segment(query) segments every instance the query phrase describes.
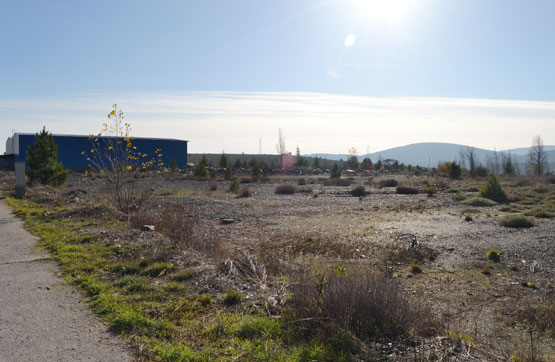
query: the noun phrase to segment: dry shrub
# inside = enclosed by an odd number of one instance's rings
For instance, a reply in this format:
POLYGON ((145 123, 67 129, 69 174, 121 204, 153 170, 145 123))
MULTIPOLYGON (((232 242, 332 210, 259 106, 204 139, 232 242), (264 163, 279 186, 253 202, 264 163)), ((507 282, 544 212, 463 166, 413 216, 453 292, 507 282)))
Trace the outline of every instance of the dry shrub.
POLYGON ((175 246, 185 247, 183 246, 191 246, 193 231, 191 223, 183 205, 179 203, 175 203, 166 207, 160 214, 142 208, 135 212, 129 216, 129 221, 132 227, 140 227, 144 225, 154 225, 156 231, 160 232, 168 236, 175 246))
POLYGON ((289 185, 285 184, 284 185, 280 185, 275 188, 274 193, 277 194, 293 194, 297 192, 297 188, 293 185, 289 185))
POLYGON ((306 180, 303 178, 299 178, 297 182, 297 183, 299 186, 303 186, 306 185, 306 180))
POLYGON ((247 198, 252 196, 252 193, 248 187, 241 187, 241 188, 238 193, 237 197, 240 198, 247 198))
POLYGON ((352 184, 352 180, 348 179, 340 179, 334 178, 336 179, 326 179, 323 183, 324 186, 349 186, 352 184))
POLYGON ((362 197, 367 195, 367 192, 364 186, 360 185, 351 190, 351 195, 355 197, 362 197))
POLYGON ((291 296, 285 314, 288 324, 296 326, 299 333, 308 339, 317 335, 321 338, 334 338, 339 330, 351 336, 356 340, 364 342, 377 337, 398 337, 410 331, 428 334, 434 330, 436 326, 429 313, 420 310, 411 306, 408 299, 404 295, 399 284, 395 280, 372 274, 368 269, 358 268, 347 270, 343 268, 336 268, 335 270, 320 274, 315 277, 307 274, 300 275, 290 289, 291 296))
POLYGON ((529 186, 533 184, 534 184, 534 180, 530 177, 526 177, 522 176, 524 177, 519 177, 515 183, 513 185, 517 187, 522 187, 529 186))
POLYGON ((248 177, 244 177, 239 180, 239 182, 242 184, 247 184, 255 182, 256 181, 252 179, 254 178, 248 177))
POLYGON ((402 186, 398 186, 396 189, 396 193, 399 194, 409 195, 418 194, 418 189, 412 187, 402 186))
POLYGON ((379 188, 390 187, 396 187, 398 184, 397 180, 393 179, 383 179, 378 182, 378 184, 379 188))

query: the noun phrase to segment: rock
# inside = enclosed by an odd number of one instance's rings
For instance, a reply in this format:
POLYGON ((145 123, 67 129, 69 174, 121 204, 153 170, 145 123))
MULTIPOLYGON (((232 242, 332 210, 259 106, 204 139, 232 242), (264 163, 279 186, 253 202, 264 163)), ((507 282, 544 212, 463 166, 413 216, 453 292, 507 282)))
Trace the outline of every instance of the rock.
POLYGON ((224 218, 220 220, 222 222, 220 223, 225 225, 234 223, 236 220, 237 219, 229 218, 224 218))
POLYGON ((155 231, 155 226, 153 225, 142 225, 141 228, 142 231, 155 231))

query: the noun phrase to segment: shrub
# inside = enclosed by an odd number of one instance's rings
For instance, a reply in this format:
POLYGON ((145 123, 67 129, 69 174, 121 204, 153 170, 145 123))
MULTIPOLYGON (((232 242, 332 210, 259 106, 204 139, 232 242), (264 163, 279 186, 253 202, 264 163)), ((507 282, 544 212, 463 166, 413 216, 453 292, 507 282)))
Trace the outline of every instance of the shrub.
POLYGON ((427 197, 431 197, 437 193, 437 188, 434 186, 429 186, 424 189, 424 192, 429 196, 427 197))
POLYGON ((452 161, 449 165, 448 170, 449 177, 452 179, 460 179, 462 174, 462 172, 461 168, 457 163, 453 162, 452 161))
POLYGON ((462 202, 464 205, 468 205, 478 207, 484 207, 495 206, 497 203, 495 201, 488 199, 479 197, 475 197, 470 199, 465 200, 462 202))
POLYGON ((242 184, 254 183, 253 182, 255 181, 250 177, 245 177, 241 178, 239 182, 242 184))
POLYGON ((367 192, 364 186, 361 185, 356 187, 351 190, 351 195, 355 197, 362 197, 367 195, 367 192))
POLYGON ((398 186, 396 189, 396 193, 399 194, 408 194, 406 195, 414 194, 418 194, 418 189, 412 187, 402 186, 398 186))
POLYGON ((459 192, 458 192, 453 196, 453 200, 456 201, 462 201, 466 199, 466 196, 463 194, 459 192))
POLYGON ((277 194, 293 194, 297 192, 297 188, 293 185, 287 185, 283 184, 285 185, 280 185, 275 188, 274 193, 277 194))
POLYGON ((325 180, 323 183, 324 186, 350 186, 352 183, 352 181, 348 179, 336 179, 338 178, 334 179, 325 180))
POLYGON ((507 196, 503 190, 500 183, 494 175, 491 175, 486 184, 481 187, 480 191, 479 196, 495 201, 499 203, 503 203, 507 201, 507 196))
POLYGON ((47 184, 57 186, 65 184, 69 174, 67 170, 64 170, 62 163, 58 163, 58 148, 54 141, 53 136, 43 128, 40 134, 36 132, 35 139, 35 143, 31 145, 27 148, 27 160, 29 169, 27 173, 31 182, 39 181, 42 184, 47 184))
POLYGON ((378 186, 381 188, 388 187, 396 187, 398 184, 397 180, 393 179, 383 179, 378 182, 378 186))
POLYGON ((239 191, 240 186, 237 180, 232 180, 230 184, 229 191, 234 193, 239 191))
POLYGON ((287 320, 297 322, 296 325, 300 327, 298 331, 302 336, 309 338, 316 336, 325 339, 333 338, 339 332, 365 340, 378 336, 399 336, 410 330, 422 332, 434 326, 430 319, 422 312, 413 308, 402 293, 399 284, 394 280, 371 274, 369 270, 361 269, 348 270, 344 272, 337 272, 337 270, 320 274, 315 277, 307 275, 301 275, 298 281, 291 286, 291 297, 287 305, 285 316, 287 320))
POLYGON ((466 215, 464 219, 466 222, 470 222, 474 220, 473 219, 471 216, 467 215, 466 215))
POLYGON ((529 213, 526 214, 529 216, 533 216, 537 218, 545 218, 550 219, 555 217, 555 214, 549 211, 542 209, 539 208, 531 210, 529 213))
POLYGON ((330 174, 330 178, 333 179, 339 179, 341 176, 341 172, 337 163, 334 163, 331 169, 330 174))
POLYGON ((422 273, 422 269, 419 265, 415 264, 413 264, 410 266, 410 270, 412 274, 418 274, 422 273))
POLYGON ((249 188, 247 187, 243 187, 239 190, 238 197, 241 198, 247 198, 252 196, 252 194, 249 188))
POLYGON ((514 215, 507 215, 501 218, 500 223, 501 225, 505 227, 516 228, 527 228, 535 226, 535 222, 531 219, 522 215, 518 214, 514 215))
POLYGON ((299 178, 297 182, 297 183, 299 186, 303 186, 306 185, 306 180, 303 178, 299 178))
POLYGON ((210 191, 214 191, 217 190, 218 186, 216 183, 214 183, 210 185, 210 191))
POLYGON ((486 258, 494 262, 499 262, 500 260, 500 253, 497 251, 493 249, 486 253, 486 258))
POLYGON ((242 294, 238 291, 233 290, 229 290, 224 297, 223 300, 224 305, 229 306, 231 306, 240 303, 242 299, 242 294))
POLYGON ((195 177, 200 178, 209 178, 210 176, 210 174, 203 163, 201 162, 199 162, 195 167, 193 172, 195 177))

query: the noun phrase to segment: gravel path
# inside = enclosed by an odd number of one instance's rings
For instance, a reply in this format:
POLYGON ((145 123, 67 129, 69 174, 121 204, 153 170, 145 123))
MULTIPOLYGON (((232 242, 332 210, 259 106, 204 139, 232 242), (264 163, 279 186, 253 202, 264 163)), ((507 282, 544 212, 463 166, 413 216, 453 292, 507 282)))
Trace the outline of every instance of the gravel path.
POLYGON ((64 284, 62 279, 56 275, 57 271, 55 264, 47 259, 49 255, 33 250, 38 240, 22 228, 22 222, 14 217, 4 202, 0 200, 0 362, 67 361, 132 361, 130 354, 125 350, 123 342, 118 337, 111 335, 100 321, 88 311, 88 305, 81 301, 82 295, 69 286, 64 284))

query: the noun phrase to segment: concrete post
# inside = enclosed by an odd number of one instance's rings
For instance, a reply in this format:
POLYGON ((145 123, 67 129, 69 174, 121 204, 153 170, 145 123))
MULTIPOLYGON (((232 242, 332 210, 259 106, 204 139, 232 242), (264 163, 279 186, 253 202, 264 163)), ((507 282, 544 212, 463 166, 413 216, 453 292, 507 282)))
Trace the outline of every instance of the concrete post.
POLYGON ((15 197, 18 198, 23 198, 25 195, 25 162, 15 162, 15 172, 16 176, 15 187, 15 197))

